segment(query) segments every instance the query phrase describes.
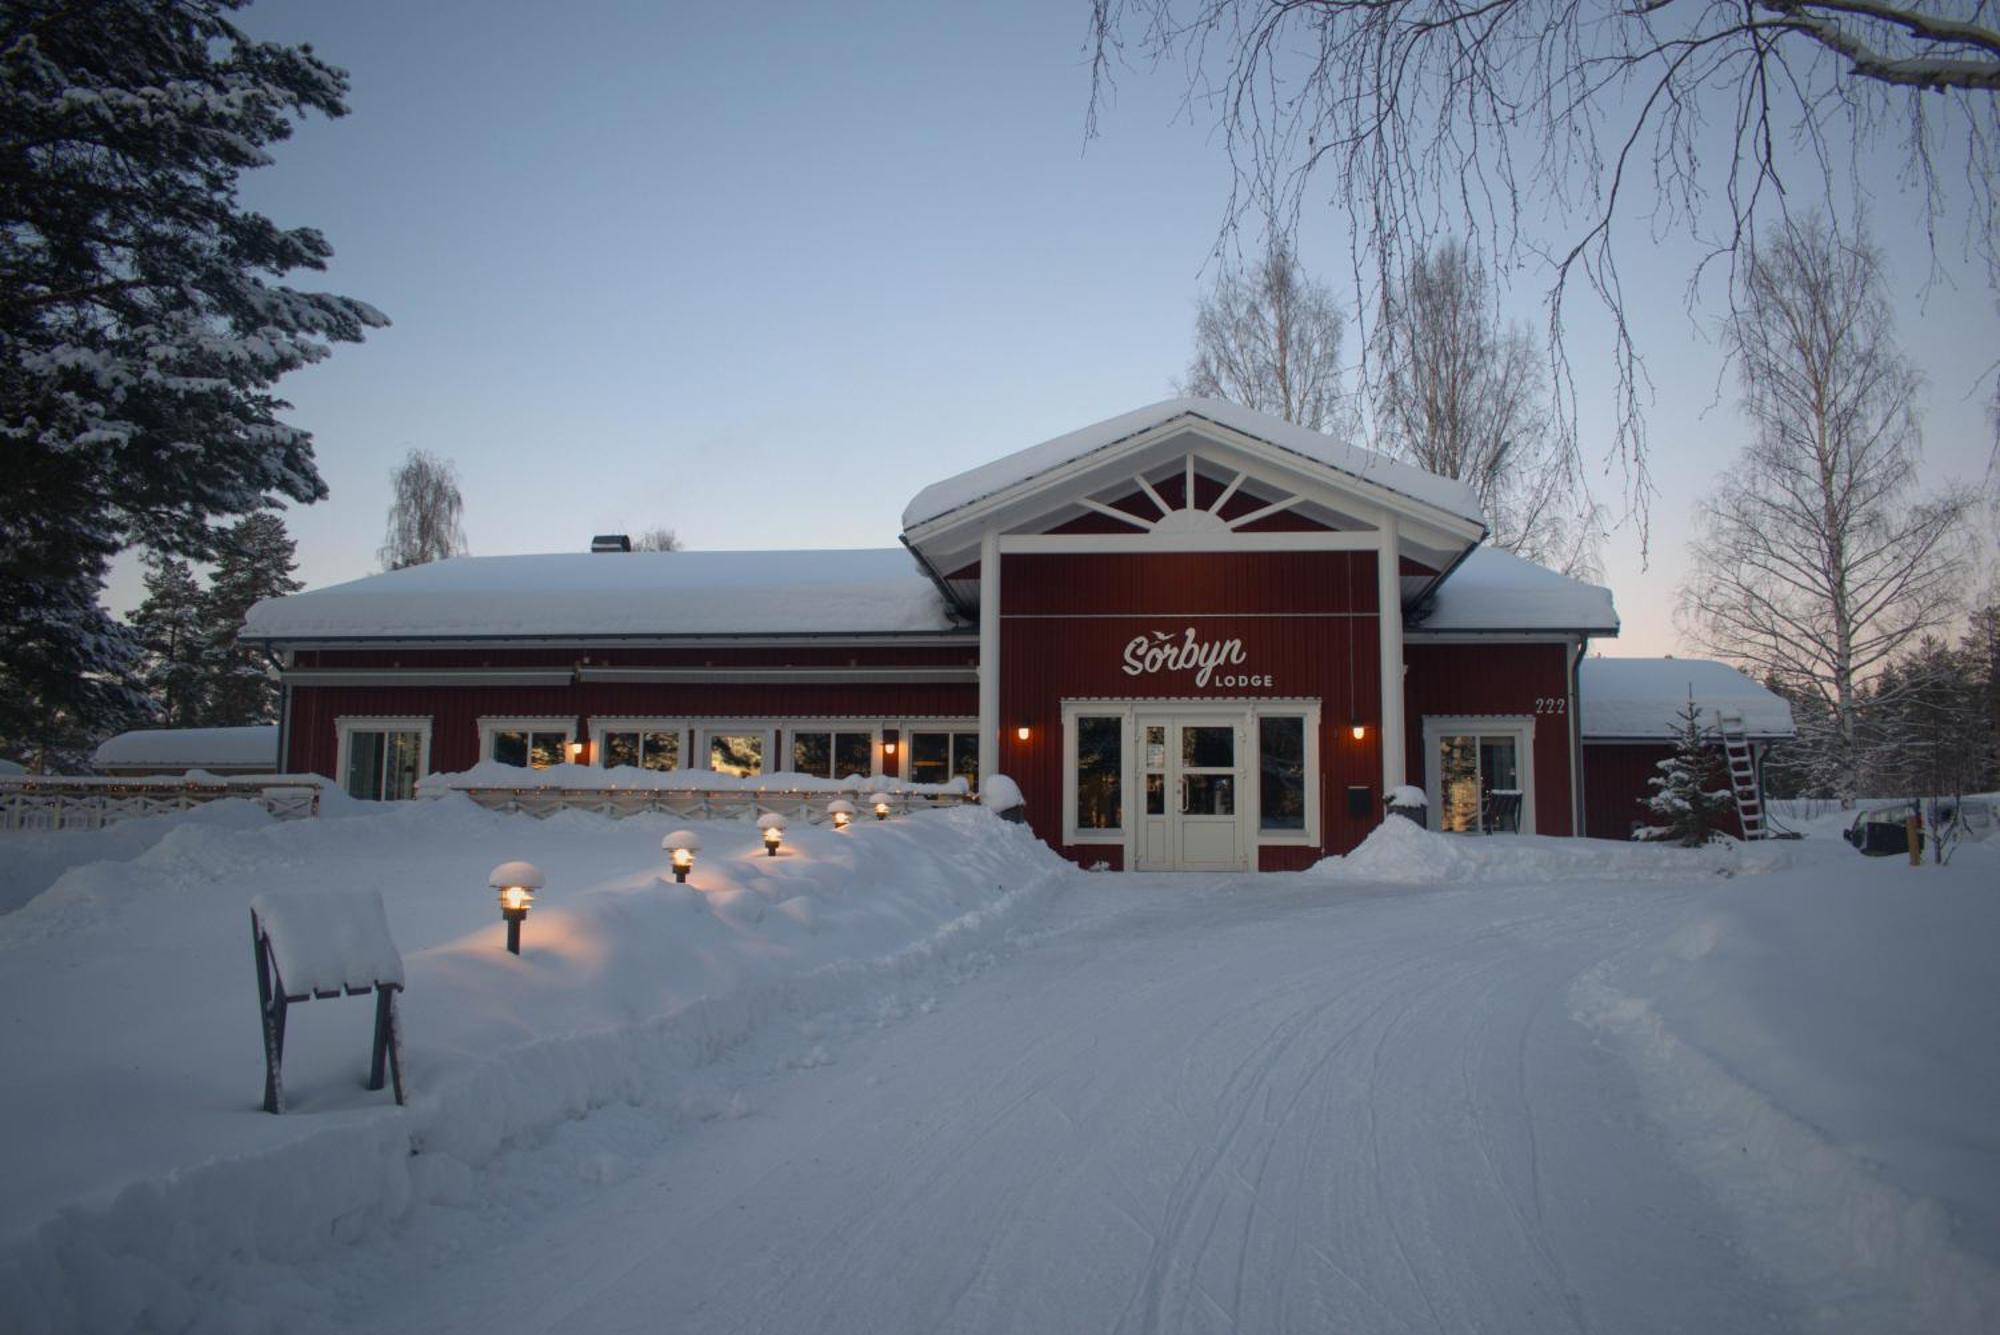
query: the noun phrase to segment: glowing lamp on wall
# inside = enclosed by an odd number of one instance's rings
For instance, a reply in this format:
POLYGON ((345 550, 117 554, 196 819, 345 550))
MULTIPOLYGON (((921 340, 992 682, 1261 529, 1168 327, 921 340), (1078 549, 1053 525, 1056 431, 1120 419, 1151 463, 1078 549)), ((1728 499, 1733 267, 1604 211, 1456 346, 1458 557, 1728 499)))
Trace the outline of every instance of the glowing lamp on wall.
POLYGON ((584 764, 589 743, 582 741, 572 741, 567 744, 568 761, 573 764, 584 764))
POLYGON ((696 853, 700 845, 698 837, 692 831, 678 830, 665 835, 662 842, 662 848, 670 853, 672 868, 676 883, 685 883, 694 863, 696 853))
POLYGON ((1015 729, 1016 738, 1020 741, 1025 742, 1029 740, 1031 735, 1031 728, 1029 724, 1025 722, 1020 722, 1015 729))
POLYGON ((520 952, 520 929, 535 898, 534 892, 544 887, 543 872, 533 864, 523 861, 510 861, 495 867, 489 875, 489 887, 496 891, 507 927, 507 951, 518 956, 520 952))
POLYGON ((1358 722, 1351 725, 1350 732, 1354 740, 1359 741, 1365 740, 1367 733, 1367 728, 1365 724, 1358 722))

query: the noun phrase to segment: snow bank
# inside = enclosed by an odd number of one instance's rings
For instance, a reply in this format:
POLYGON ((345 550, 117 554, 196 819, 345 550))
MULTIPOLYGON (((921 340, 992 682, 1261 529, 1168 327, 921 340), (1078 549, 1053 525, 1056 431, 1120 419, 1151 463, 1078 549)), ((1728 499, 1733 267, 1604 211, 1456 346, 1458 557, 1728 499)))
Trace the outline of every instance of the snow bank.
POLYGON ((0 1082, 0 1132, 9 1190, 0 1194, 0 1327, 12 1332, 269 1328, 284 1305, 267 1291, 278 1267, 388 1227, 417 1207, 463 1199, 476 1173, 500 1150, 608 1103, 642 1105, 665 1122, 726 1112, 735 1098, 703 1075, 718 1056, 774 1023, 846 1007, 867 1012, 891 993, 975 969, 1075 874, 1025 830, 971 806, 858 825, 845 834, 797 822, 773 859, 750 821, 694 822, 704 846, 686 887, 673 885, 658 842, 680 817, 502 816, 454 796, 300 823, 224 823, 211 809, 90 834, 99 846, 0 924, 0 1013, 36 1019, 0 1030, 0 1062, 35 1079, 0 1082), (247 911, 259 893, 379 891, 408 979, 402 1000, 407 1108, 364 1088, 373 1007, 360 1000, 317 1000, 294 1007, 286 1057, 287 1115, 257 1111, 263 1076, 247 911), (525 855, 548 879, 523 927, 523 954, 510 957, 488 874, 496 862, 525 855))
POLYGON ((1794 869, 1718 892, 1654 953, 1609 961, 1578 980, 1570 1009, 1628 1059, 1679 1155, 1733 1215, 1754 1259, 1816 1300, 1815 1330, 1981 1332, 2000 1329, 2000 1136, 2000 1047, 1991 1040, 1992 1017, 2000 1012, 2000 974, 1992 968, 1992 945, 2000 936, 2000 849, 1972 844, 1945 868, 1863 858, 1830 839, 1813 836, 1794 869))
POLYGON ((487 760, 462 771, 427 775, 418 781, 418 794, 428 796, 466 788, 699 791, 855 793, 878 791, 912 795, 964 795, 967 791, 966 780, 957 777, 943 784, 910 783, 893 777, 855 775, 834 779, 787 771, 751 776, 737 776, 709 770, 687 769, 660 771, 621 765, 610 769, 564 763, 534 770, 487 760))
POLYGON ((1336 881, 1419 885, 1458 882, 1505 882, 1605 880, 1635 881, 1684 880, 1770 870, 1786 865, 1795 857, 1790 845, 1775 842, 1752 844, 1730 842, 1691 850, 1613 841, 1525 835, 1460 835, 1427 831, 1407 819, 1384 820, 1350 855, 1328 857, 1314 866, 1312 873, 1336 881))

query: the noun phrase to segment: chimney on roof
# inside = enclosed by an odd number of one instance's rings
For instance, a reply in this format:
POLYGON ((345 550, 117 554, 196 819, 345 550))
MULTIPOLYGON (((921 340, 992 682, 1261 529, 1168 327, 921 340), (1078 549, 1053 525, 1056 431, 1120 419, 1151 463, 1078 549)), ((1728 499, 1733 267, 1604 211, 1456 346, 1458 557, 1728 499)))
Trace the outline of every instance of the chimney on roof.
POLYGON ((599 534, 591 539, 590 551, 594 553, 630 552, 632 548, 629 536, 625 534, 599 534))

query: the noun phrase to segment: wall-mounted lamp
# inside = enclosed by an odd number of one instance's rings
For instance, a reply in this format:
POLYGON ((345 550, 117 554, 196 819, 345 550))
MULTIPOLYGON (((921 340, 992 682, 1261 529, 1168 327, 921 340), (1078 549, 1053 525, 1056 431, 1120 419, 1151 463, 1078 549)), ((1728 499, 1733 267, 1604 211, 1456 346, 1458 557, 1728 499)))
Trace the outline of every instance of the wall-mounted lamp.
POLYGON ((534 900, 534 892, 544 886, 543 873, 533 864, 523 861, 510 861, 495 867, 489 875, 489 887, 497 892, 507 928, 507 950, 518 956, 520 952, 520 928, 534 900))
POLYGON ((578 740, 569 742, 567 746, 568 759, 571 764, 585 764, 588 750, 588 742, 578 740))
POLYGON ((1360 741, 1366 739, 1367 729, 1365 724, 1357 722, 1350 727, 1351 735, 1355 741, 1360 741))
POLYGON ((1031 735, 1031 728, 1029 724, 1025 722, 1020 722, 1015 730, 1017 739, 1024 742, 1029 740, 1031 735))
POLYGON ((882 746, 884 755, 891 757, 896 756, 898 745, 898 733, 894 730, 884 730, 882 736, 882 746))
POLYGON ((700 847, 698 836, 688 830, 677 830, 666 835, 662 842, 662 848, 670 853, 673 873, 677 883, 685 883, 695 860, 695 853, 700 847))

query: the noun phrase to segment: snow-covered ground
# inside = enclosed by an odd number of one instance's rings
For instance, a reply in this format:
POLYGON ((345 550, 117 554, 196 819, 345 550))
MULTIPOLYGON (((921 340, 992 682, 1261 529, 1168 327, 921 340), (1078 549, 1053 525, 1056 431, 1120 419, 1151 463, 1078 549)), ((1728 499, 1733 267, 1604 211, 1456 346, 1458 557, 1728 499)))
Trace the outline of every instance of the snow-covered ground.
POLYGON ((1 1086, 0 1329, 17 1330, 799 1331, 1989 1330, 2000 1326, 2000 969, 2000 848, 1968 845, 1946 869, 1859 858, 1820 821, 1805 842, 1693 852, 1529 837, 1449 841, 1394 821, 1356 855, 1292 877, 1085 876, 981 809, 927 812, 846 832, 794 825, 784 858, 765 859, 749 822, 705 823, 692 891, 660 882, 667 819, 501 816, 452 798, 279 825, 242 803, 82 836, 0 836, 12 912, 0 917, 1 1086), (293 1011, 287 1116, 264 1115, 246 906, 260 890, 380 889, 405 960, 409 1107, 361 1090, 370 1006, 316 1001, 293 1011), (519 856, 549 873, 518 960, 506 955, 487 870, 519 856))

